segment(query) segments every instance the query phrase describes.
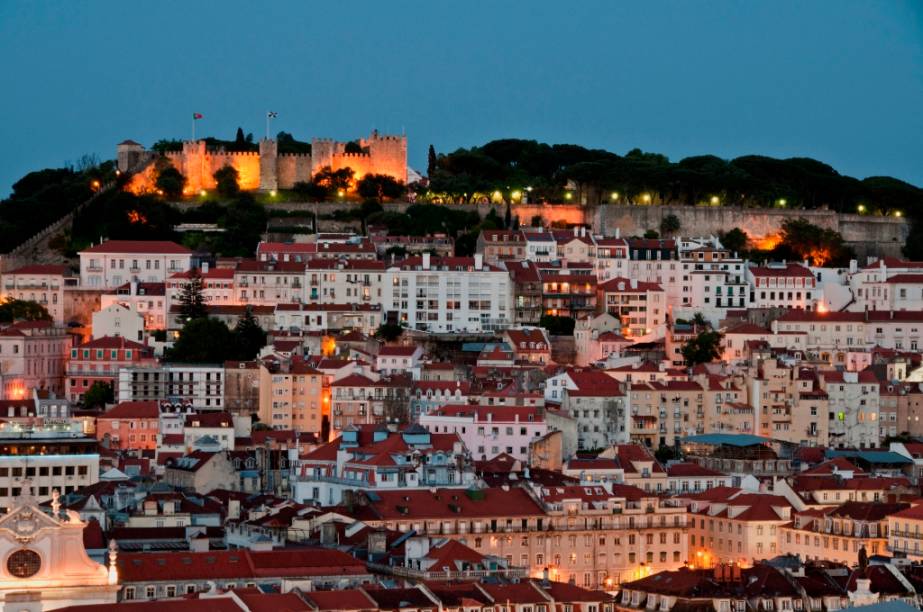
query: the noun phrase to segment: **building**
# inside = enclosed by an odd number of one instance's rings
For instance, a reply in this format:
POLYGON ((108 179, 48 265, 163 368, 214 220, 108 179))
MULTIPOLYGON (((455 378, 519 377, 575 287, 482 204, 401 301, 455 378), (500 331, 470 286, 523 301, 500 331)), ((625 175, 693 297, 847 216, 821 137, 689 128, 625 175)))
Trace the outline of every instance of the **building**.
MULTIPOLYGON (((227 165, 237 169, 241 190, 257 190, 291 189, 298 181, 310 182, 312 177, 323 168, 335 170, 350 168, 356 181, 368 174, 385 174, 402 183, 408 183, 407 158, 407 137, 403 135, 385 135, 373 130, 368 138, 363 138, 350 142, 340 142, 329 139, 311 138, 310 153, 279 151, 279 143, 273 139, 261 139, 257 151, 230 152, 220 148, 209 148, 205 140, 185 141, 181 150, 167 151, 164 155, 186 178, 186 193, 194 193, 215 188, 214 172, 227 165)), ((119 168, 123 173, 131 167, 131 161, 143 159, 152 154, 133 141, 125 141, 117 146, 119 168)), ((128 188, 135 193, 152 192, 155 188, 151 166, 133 176, 128 188)))
POLYGON ((331 403, 330 390, 330 376, 300 360, 291 360, 272 363, 259 363, 259 413, 260 421, 273 429, 280 430, 295 429, 303 433, 314 433, 326 440, 330 430, 331 403))
POLYGON ((749 303, 750 308, 789 308, 807 311, 814 310, 816 303, 820 296, 816 291, 816 281, 810 269, 797 263, 783 263, 748 267, 746 271, 748 280, 752 288, 749 303))
POLYGON ((21 399, 30 396, 33 389, 46 390, 59 395, 64 395, 65 365, 74 337, 69 335, 66 328, 55 325, 52 321, 19 321, 0 329, 0 379, 2 383, 3 399, 21 399))
POLYGON ((406 377, 379 377, 373 374, 366 375, 354 373, 332 381, 330 386, 332 421, 332 431, 340 432, 353 425, 374 424, 392 422, 406 422, 409 409, 409 398, 410 380, 406 377))
POLYGON ((21 267, 3 274, 0 296, 2 300, 13 299, 33 301, 38 303, 46 309, 54 322, 59 325, 65 323, 64 302, 64 291, 66 283, 73 279, 70 269, 63 265, 55 265, 35 264, 21 267))
POLYGON ((120 337, 106 336, 80 344, 70 350, 70 357, 66 366, 66 395, 72 402, 80 402, 87 391, 97 382, 111 386, 114 392, 117 386, 119 369, 130 367, 154 367, 157 363, 152 347, 120 337))
POLYGON ((500 454, 506 454, 520 461, 528 462, 530 457, 530 444, 548 433, 548 425, 544 418, 544 409, 535 407, 498 407, 494 406, 450 404, 419 416, 419 424, 432 433, 457 434, 474 459, 480 461, 491 459, 500 454))
POLYGON ((612 315, 618 319, 621 325, 620 334, 640 341, 664 337, 667 310, 666 295, 662 287, 658 283, 644 282, 622 277, 614 277, 598 286, 598 303, 601 310, 612 315))
POLYGON ((412 345, 387 345, 381 346, 375 358, 375 369, 380 373, 384 375, 399 374, 408 373, 420 367, 422 357, 423 357, 423 347, 419 345, 414 344, 412 345))
POLYGON ((164 283, 172 274, 189 270, 191 266, 192 251, 171 241, 149 241, 109 240, 79 252, 80 264, 80 280, 83 287, 103 289, 116 289, 127 283, 134 281, 148 283, 164 283))
POLYGON ((154 401, 128 401, 119 403, 111 409, 97 417, 96 437, 104 447, 111 449, 128 450, 153 450, 158 448, 158 435, 160 431, 160 412, 158 403, 154 401))
POLYGON ((144 342, 145 317, 139 312, 119 303, 115 302, 93 313, 92 318, 92 334, 94 338, 100 338, 108 336, 115 337, 123 337, 138 342, 144 342))
POLYGON ((80 421, 69 420, 52 420, 42 425, 32 425, 6 421, 0 424, 0 507, 8 510, 14 506, 15 500, 26 493, 25 487, 27 482, 31 482, 32 493, 38 501, 49 500, 55 488, 63 495, 99 481, 99 457, 97 441, 93 438, 84 436, 80 421))
POLYGON ((124 367, 119 371, 118 386, 116 396, 119 402, 152 400, 167 404, 182 405, 204 410, 224 410, 224 365, 170 363, 154 367, 124 367))
POLYGON ((166 304, 165 289, 165 283, 148 283, 132 281, 121 286, 110 292, 104 293, 100 296, 100 308, 105 309, 116 303, 143 316, 145 331, 162 330, 166 328, 169 309, 166 304))
POLYGON ((457 433, 432 433, 419 426, 411 426, 399 431, 392 431, 384 426, 352 427, 343 431, 340 437, 301 457, 292 496, 299 502, 310 500, 326 505, 351 503, 355 498, 350 492, 360 490, 380 492, 420 490, 435 487, 457 487, 459 491, 475 482, 475 476, 465 447, 457 433))
POLYGON ((562 389, 561 408, 577 423, 577 448, 582 450, 599 449, 615 444, 627 442, 630 434, 629 415, 629 398, 619 383, 601 371, 588 370, 570 373, 573 388, 567 386, 562 389))
POLYGON ((492 331, 505 328, 512 323, 512 290, 508 271, 483 263, 482 256, 434 258, 425 253, 419 257, 410 257, 388 268, 384 273, 382 302, 387 320, 404 325, 412 329, 439 333, 492 331))

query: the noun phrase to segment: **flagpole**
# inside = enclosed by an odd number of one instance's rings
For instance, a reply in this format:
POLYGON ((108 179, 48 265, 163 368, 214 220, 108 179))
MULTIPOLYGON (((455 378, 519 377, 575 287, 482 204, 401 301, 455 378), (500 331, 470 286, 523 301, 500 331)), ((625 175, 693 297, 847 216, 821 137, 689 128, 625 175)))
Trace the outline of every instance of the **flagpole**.
POLYGON ((265 135, 266 140, 269 140, 270 128, 270 113, 271 112, 267 111, 266 116, 266 137, 265 135))
POLYGON ((195 136, 195 126, 196 118, 195 120, 195 115, 193 112, 192 123, 192 140, 194 143, 196 139, 195 136))

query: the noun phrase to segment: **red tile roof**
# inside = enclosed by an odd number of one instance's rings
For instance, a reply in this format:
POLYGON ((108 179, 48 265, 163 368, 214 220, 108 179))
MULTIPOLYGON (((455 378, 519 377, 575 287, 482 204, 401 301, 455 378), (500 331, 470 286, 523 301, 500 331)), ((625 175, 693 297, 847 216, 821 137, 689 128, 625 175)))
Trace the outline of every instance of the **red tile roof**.
POLYGON ((147 419, 159 417, 159 411, 158 402, 153 401, 128 401, 119 403, 110 410, 100 415, 98 419, 135 419, 142 418, 147 419))
POLYGON ((159 254, 192 254, 191 250, 183 246, 171 241, 158 241, 154 240, 150 241, 130 240, 109 240, 98 245, 85 249, 80 253, 131 253, 144 254, 148 253, 159 254))

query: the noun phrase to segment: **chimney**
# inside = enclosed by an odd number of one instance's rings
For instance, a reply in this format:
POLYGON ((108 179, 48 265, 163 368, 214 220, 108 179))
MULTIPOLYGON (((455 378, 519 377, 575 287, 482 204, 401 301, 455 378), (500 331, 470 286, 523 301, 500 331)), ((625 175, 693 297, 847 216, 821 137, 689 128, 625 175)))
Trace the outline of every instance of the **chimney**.
POLYGON ((201 274, 205 275, 208 274, 209 270, 209 263, 207 262, 202 262, 201 267, 201 274))
POLYGON ((474 266, 476 270, 483 270, 483 254, 477 252, 474 256, 474 266))
POLYGON ((621 228, 617 227, 615 229, 615 238, 620 238, 620 229, 621 228))
POLYGON ((338 536, 336 526, 336 524, 332 522, 326 522, 321 525, 320 534, 320 544, 323 546, 332 546, 337 544, 338 536))
POLYGON ((203 534, 195 536, 189 540, 189 550, 192 552, 207 552, 210 547, 210 543, 208 538, 203 534))
POLYGON ((426 270, 430 269, 430 253, 423 253, 422 256, 422 269, 426 270))

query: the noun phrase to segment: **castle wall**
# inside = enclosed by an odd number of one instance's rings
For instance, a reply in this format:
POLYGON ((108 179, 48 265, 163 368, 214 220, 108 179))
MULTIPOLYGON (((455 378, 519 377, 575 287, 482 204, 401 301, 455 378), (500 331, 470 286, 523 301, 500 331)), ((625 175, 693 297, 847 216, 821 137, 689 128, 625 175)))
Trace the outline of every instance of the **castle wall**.
POLYGON ((311 175, 312 156, 305 154, 282 154, 277 157, 276 162, 277 170, 278 188, 283 189, 291 189, 295 183, 303 181, 310 181, 311 175))
POLYGON ((260 186, 260 154, 255 152, 211 152, 206 150, 205 141, 185 142, 183 152, 170 152, 166 155, 187 179, 187 187, 191 192, 196 192, 202 189, 214 189, 216 185, 213 174, 226 165, 230 165, 238 171, 239 177, 239 184, 242 190, 257 190, 260 186))

